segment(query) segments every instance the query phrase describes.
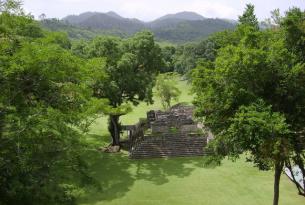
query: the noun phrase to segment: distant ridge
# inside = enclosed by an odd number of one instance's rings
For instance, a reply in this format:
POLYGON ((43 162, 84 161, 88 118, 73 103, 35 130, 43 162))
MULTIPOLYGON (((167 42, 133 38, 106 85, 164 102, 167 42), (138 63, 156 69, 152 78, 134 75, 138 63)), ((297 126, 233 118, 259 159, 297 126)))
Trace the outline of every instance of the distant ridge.
MULTIPOLYGON (((72 33, 71 28, 72 25, 74 32, 81 29, 89 31, 94 31, 94 33, 118 33, 121 35, 131 35, 144 29, 149 29, 154 33, 157 39, 178 43, 196 40, 200 38, 204 38, 213 33, 216 32, 234 28, 236 24, 234 20, 226 19, 218 19, 206 18, 198 13, 187 11, 180 12, 173 14, 168 14, 156 19, 156 20, 150 22, 146 22, 133 18, 125 18, 113 11, 110 11, 105 13, 99 12, 85 12, 78 15, 68 15, 59 21, 50 23, 42 22, 45 27, 53 30, 67 30, 69 34, 72 33), (61 24, 57 26, 62 29, 56 29, 56 24, 61 24), (62 28, 67 27, 66 29, 62 28)), ((74 37, 79 35, 72 34, 74 37)), ((92 34, 93 37, 96 34, 92 34)))
POLYGON ((107 15, 115 18, 122 19, 123 19, 123 17, 112 11, 110 11, 106 13, 107 15))
POLYGON ((192 21, 193 20, 202 20, 206 19, 205 17, 201 16, 201 15, 194 12, 184 11, 182 12, 181 12, 174 14, 168 14, 161 17, 155 20, 156 21, 164 20, 169 19, 173 19, 188 20, 192 21))
POLYGON ((120 31, 128 34, 132 34, 143 29, 145 27, 143 22, 139 20, 135 19, 130 19, 122 17, 116 13, 112 11, 106 13, 96 12, 87 12, 77 15, 70 15, 62 19, 63 21, 71 24, 75 26, 79 26, 83 28, 109 30, 120 30, 120 31))

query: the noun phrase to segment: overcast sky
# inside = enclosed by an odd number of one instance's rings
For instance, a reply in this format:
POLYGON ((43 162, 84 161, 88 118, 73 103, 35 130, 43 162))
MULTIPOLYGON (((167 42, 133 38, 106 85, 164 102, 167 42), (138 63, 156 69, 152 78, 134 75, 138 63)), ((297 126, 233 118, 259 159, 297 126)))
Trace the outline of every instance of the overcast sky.
POLYGON ((237 19, 238 15, 241 15, 246 3, 251 3, 255 5, 256 9, 256 14, 261 21, 270 16, 270 11, 279 8, 282 12, 293 6, 296 6, 305 9, 305 0, 23 0, 25 10, 32 13, 36 17, 43 13, 47 15, 48 18, 61 18, 71 14, 78 14, 87 11, 94 11, 103 12, 114 11, 124 17, 135 18, 146 21, 151 21, 165 14, 181 12, 182 11, 194 11, 206 17, 213 18, 217 17, 224 18, 237 19))

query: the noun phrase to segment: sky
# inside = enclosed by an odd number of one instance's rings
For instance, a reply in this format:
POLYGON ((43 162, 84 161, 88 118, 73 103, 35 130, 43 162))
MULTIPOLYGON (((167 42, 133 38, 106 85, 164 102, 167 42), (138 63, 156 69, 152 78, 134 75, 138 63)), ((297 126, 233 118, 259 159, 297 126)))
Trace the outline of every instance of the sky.
POLYGON ((263 20, 270 17, 270 11, 279 8, 281 12, 283 12, 294 6, 296 6, 304 10, 305 8, 305 0, 23 0, 23 8, 28 12, 29 12, 37 18, 42 13, 46 14, 47 18, 62 18, 70 14, 79 14, 83 12, 90 11, 104 12, 113 11, 126 18, 137 18, 144 21, 151 21, 166 14, 175 13, 183 11, 192 11, 209 18, 220 18, 237 19, 239 15, 241 15, 247 3, 251 3, 255 5, 256 10, 256 14, 259 20, 263 20))

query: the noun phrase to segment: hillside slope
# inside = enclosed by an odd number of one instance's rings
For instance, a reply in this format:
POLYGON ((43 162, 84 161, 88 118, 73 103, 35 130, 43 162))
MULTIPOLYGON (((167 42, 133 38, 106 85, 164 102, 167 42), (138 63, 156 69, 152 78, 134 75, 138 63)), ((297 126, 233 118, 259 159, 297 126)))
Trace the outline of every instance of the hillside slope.
POLYGON ((68 33, 71 38, 90 38, 100 34, 109 34, 123 36, 128 36, 145 29, 151 30, 159 41, 168 41, 176 43, 182 43, 195 40, 200 38, 204 38, 213 33, 227 29, 231 29, 235 27, 235 23, 227 20, 206 18, 194 12, 182 12, 174 14, 169 14, 161 17, 151 22, 144 22, 134 18, 125 18, 111 11, 106 13, 94 12, 87 12, 77 15, 70 15, 60 20, 52 19, 44 20, 41 22, 44 27, 53 31, 64 31, 68 33))

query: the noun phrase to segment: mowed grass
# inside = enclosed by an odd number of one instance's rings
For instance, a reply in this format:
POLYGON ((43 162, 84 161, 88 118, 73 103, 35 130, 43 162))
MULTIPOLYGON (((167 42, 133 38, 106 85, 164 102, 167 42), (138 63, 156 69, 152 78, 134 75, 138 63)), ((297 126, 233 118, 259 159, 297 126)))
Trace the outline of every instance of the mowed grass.
MULTIPOLYGON (((259 171, 251 164, 245 162, 245 159, 241 159, 236 162, 225 160, 221 166, 217 167, 204 167, 202 157, 137 160, 129 160, 128 153, 124 152, 113 154, 108 154, 95 151, 93 149, 88 151, 86 158, 89 164, 90 173, 101 185, 100 189, 85 190, 85 194, 79 199, 79 205, 202 205, 264 205, 272 204, 273 190, 273 175, 272 171, 268 172, 259 171)), ((92 127, 91 132, 87 137, 88 142, 94 147, 106 145, 110 142, 110 138, 107 132, 107 121, 105 117, 100 117, 92 127)), ((297 192, 294 186, 283 174, 280 189, 280 204, 285 205, 305 205, 305 199, 297 195, 297 192)), ((160 108, 160 103, 156 98, 154 105, 141 104, 130 113, 122 118, 123 124, 131 124, 137 122, 139 118, 145 117, 147 110, 160 108)), ((193 97, 189 94, 190 86, 184 81, 177 80, 177 85, 182 90, 181 102, 191 102, 193 97)))
MULTIPOLYGON (((146 112, 150 110, 157 109, 162 109, 161 103, 159 99, 155 97, 153 98, 154 102, 151 106, 143 102, 138 105, 139 106, 133 107, 133 108, 132 112, 131 112, 126 115, 121 117, 121 123, 125 125, 130 124, 134 124, 138 122, 140 118, 145 118, 146 116, 146 112)), ((193 99, 193 97, 191 93, 190 92, 190 85, 185 81, 178 79, 176 79, 177 83, 177 86, 181 91, 182 92, 179 98, 179 102, 191 103, 193 99)), ((98 119, 94 123, 91 128, 91 134, 100 135, 109 135, 109 134, 107 130, 107 116, 103 116, 98 119)), ((172 104, 179 103, 177 102, 173 102, 172 104)))

